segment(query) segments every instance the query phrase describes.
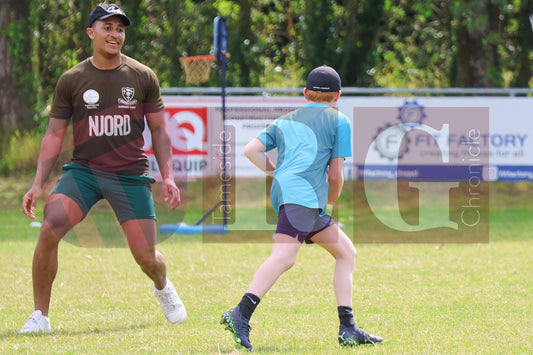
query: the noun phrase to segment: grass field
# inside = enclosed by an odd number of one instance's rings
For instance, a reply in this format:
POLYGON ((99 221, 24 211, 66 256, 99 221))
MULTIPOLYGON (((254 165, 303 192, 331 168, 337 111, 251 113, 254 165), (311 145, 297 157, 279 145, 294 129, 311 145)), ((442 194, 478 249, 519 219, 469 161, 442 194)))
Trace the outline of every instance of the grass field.
MULTIPOLYGON (((533 353, 533 221, 532 186, 525 184, 496 184, 491 195, 490 226, 491 243, 484 244, 356 244, 358 254, 354 276, 354 311, 356 320, 361 327, 386 339, 383 344, 345 349, 337 345, 338 322, 332 287, 333 259, 318 246, 303 246, 295 266, 282 277, 262 302, 252 319, 251 340, 256 352, 268 354, 345 354, 518 354, 533 353)), ((81 248, 65 242, 60 245, 60 268, 54 285, 50 314, 53 333, 40 336, 19 336, 17 332, 33 309, 31 282, 31 260, 38 233, 15 204, 4 201, 4 208, 0 215, 0 251, 3 275, 0 281, 0 353, 50 353, 73 354, 158 353, 203 354, 231 353, 235 351, 231 336, 218 324, 221 313, 238 302, 258 266, 269 254, 271 245, 267 243, 203 243, 200 236, 173 236, 159 244, 159 249, 166 257, 169 275, 187 308, 190 317, 186 324, 178 326, 167 323, 152 292, 152 285, 135 264, 126 248, 81 248)), ((10 182, 14 185, 0 190, 0 196, 21 197, 14 187, 21 184, 10 182)), ((199 215, 191 206, 191 223, 199 215)), ((353 211, 341 209, 340 216, 349 216, 353 211)), ((161 219, 169 218, 161 211, 161 219)))

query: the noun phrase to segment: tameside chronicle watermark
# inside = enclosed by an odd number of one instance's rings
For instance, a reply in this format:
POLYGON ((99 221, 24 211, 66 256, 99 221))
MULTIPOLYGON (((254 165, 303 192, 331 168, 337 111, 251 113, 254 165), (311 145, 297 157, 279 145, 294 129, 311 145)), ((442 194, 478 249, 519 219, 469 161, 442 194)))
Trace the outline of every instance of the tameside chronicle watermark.
POLYGON ((425 243, 468 243, 489 241, 489 147, 485 138, 489 133, 489 110, 485 107, 422 107, 413 102, 406 102, 403 108, 375 107, 354 108, 354 165, 356 180, 354 187, 354 242, 384 243, 406 242, 425 243))

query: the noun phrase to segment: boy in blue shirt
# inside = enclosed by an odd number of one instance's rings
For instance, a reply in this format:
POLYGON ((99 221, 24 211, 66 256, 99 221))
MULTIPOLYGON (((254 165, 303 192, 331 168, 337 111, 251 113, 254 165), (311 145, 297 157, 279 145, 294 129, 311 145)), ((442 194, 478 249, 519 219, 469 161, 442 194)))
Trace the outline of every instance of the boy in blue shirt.
POLYGON ((340 321, 338 340, 341 345, 372 344, 383 341, 383 338, 366 333, 355 325, 352 308, 352 276, 356 253, 353 243, 326 212, 327 204, 336 201, 340 195, 344 181, 343 174, 344 159, 351 156, 351 129, 349 119, 335 107, 341 93, 341 79, 334 69, 324 65, 310 72, 303 92, 308 104, 277 119, 246 145, 244 152, 247 158, 268 175, 272 176, 271 201, 278 218, 272 253, 257 270, 248 289, 238 306, 223 313, 221 321, 231 333, 239 347, 253 350, 249 338, 249 319, 260 301, 281 275, 293 266, 301 243, 316 243, 328 251, 335 259, 334 286, 340 321), (270 160, 264 152, 278 148, 277 164, 270 160))

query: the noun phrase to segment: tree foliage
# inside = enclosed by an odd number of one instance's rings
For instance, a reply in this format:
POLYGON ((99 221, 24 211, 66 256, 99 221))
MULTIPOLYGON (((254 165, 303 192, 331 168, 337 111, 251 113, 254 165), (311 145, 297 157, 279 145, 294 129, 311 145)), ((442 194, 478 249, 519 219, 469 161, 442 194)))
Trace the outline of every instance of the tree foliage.
MULTIPOLYGON (((212 53, 213 18, 219 14, 227 19, 229 52, 227 86, 297 87, 303 85, 307 73, 315 66, 327 64, 337 68, 345 86, 396 87, 530 87, 532 73, 533 39, 528 14, 533 12, 533 0, 267 0, 117 0, 132 20, 132 25, 127 29, 124 52, 153 68, 164 87, 187 85, 179 57, 212 53)), ((3 95, 23 106, 20 110, 0 111, 2 123, 29 127, 46 126, 46 108, 50 103, 56 81, 65 70, 92 54, 91 44, 85 32, 90 10, 98 4, 98 0, 82 1, 56 0, 7 0, 0 3, 0 60, 7 73, 0 88, 3 95)), ((220 76, 212 75, 206 86, 220 86, 220 76)), ((218 64, 214 63, 213 73, 218 73, 218 64)))

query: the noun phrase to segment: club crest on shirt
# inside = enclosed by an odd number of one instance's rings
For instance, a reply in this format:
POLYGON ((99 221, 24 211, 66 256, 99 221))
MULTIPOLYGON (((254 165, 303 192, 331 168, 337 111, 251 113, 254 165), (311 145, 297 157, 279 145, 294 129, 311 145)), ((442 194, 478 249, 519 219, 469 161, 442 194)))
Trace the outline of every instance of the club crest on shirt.
POLYGON ((118 103, 128 106, 134 106, 138 102, 137 101, 134 97, 135 93, 135 89, 131 87, 122 87, 121 91, 122 93, 122 98, 118 98, 118 103))

